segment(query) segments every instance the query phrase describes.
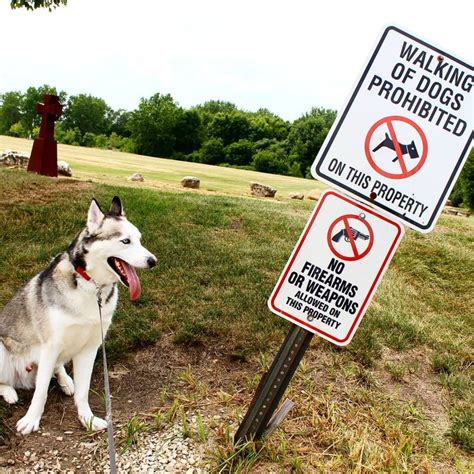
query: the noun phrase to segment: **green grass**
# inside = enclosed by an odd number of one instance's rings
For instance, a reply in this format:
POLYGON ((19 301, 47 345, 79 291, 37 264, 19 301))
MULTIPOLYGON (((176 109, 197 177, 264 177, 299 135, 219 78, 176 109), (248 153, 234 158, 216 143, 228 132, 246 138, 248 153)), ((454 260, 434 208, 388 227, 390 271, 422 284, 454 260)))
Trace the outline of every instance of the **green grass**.
MULTIPOLYGON (((305 472, 306 465, 315 470, 360 471, 366 470, 408 472, 419 470, 468 468, 472 446, 473 393, 472 384, 474 245, 474 219, 445 216, 432 234, 424 235, 408 231, 352 343, 344 350, 317 339, 290 388, 289 396, 298 402, 292 417, 299 422, 285 421, 286 433, 280 433, 244 460, 235 454, 224 435, 215 454, 216 462, 224 471, 233 467, 245 472, 256 466, 278 466, 305 472), (432 394, 436 402, 413 401, 411 393, 432 394), (446 428, 437 417, 447 417, 446 428)), ((83 225, 90 200, 94 195, 105 206, 115 194, 121 196, 127 216, 143 231, 143 243, 159 258, 157 269, 139 272, 144 293, 138 302, 131 303, 123 291, 107 342, 109 357, 116 360, 159 339, 162 334, 171 334, 176 344, 204 346, 232 361, 247 360, 252 368, 247 379, 237 381, 235 391, 250 397, 258 378, 288 330, 288 323, 268 312, 266 301, 312 209, 312 203, 288 201, 276 202, 231 196, 130 188, 62 179, 57 180, 11 170, 0 170, 0 306, 4 305, 18 287, 47 264, 53 256, 64 249, 83 225)), ((242 409, 242 397, 224 397, 225 390, 216 398, 223 407, 242 409)), ((195 380, 190 368, 180 376, 195 391, 195 380)))
MULTIPOLYGON (((225 194, 235 196, 249 196, 249 183, 254 181, 269 185, 277 189, 276 201, 288 200, 288 193, 296 191, 306 193, 314 188, 324 190, 327 186, 313 180, 261 173, 257 172, 150 157, 107 150, 64 145, 58 145, 58 160, 65 160, 70 163, 74 176, 79 179, 106 182, 113 185, 137 187, 142 188, 183 190, 179 182, 184 176, 193 175, 201 178, 201 192, 225 194), (136 184, 128 182, 127 178, 136 171, 144 174, 145 182, 136 184)), ((33 141, 0 135, 0 150, 9 149, 30 153, 33 141)))

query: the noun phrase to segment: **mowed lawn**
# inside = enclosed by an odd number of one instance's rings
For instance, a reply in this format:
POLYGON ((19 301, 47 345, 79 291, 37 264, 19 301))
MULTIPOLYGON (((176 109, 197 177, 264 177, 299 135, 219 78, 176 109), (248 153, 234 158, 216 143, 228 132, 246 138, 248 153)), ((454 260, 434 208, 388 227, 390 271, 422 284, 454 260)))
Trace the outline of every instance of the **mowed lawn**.
MULTIPOLYGON (((276 200, 288 200, 288 192, 307 192, 314 189, 326 189, 325 185, 314 180, 262 173, 174 160, 155 158, 109 150, 63 145, 59 144, 58 149, 58 160, 65 160, 70 164, 75 178, 103 182, 116 185, 166 189, 182 189, 180 182, 183 177, 189 175, 197 176, 201 181, 201 190, 205 192, 243 196, 250 196, 249 187, 250 182, 258 182, 277 188, 276 200), (146 181, 137 184, 128 182, 127 178, 135 172, 142 173, 146 181)), ((0 136, 0 153, 8 149, 30 153, 34 141, 4 136, 0 136)))
MULTIPOLYGON (((316 337, 287 393, 297 405, 280 429, 264 444, 244 459, 234 455, 229 427, 222 424, 211 459, 216 471, 225 472, 321 472, 473 472, 474 428, 472 377, 473 357, 474 257, 474 219, 443 215, 434 232, 426 235, 408 231, 351 345, 341 350, 316 337)), ((266 301, 314 205, 309 202, 282 201, 279 205, 264 199, 243 199, 230 196, 130 188, 81 181, 48 178, 15 170, 0 170, 0 308, 4 305, 18 287, 47 264, 54 255, 64 249, 83 225, 90 200, 94 195, 105 207, 115 193, 121 196, 129 218, 142 230, 144 243, 158 258, 158 267, 150 272, 140 271, 143 293, 139 301, 131 304, 124 289, 107 343, 112 363, 159 340, 164 334, 182 347, 192 345, 225 357, 241 374, 229 385, 233 370, 222 373, 227 380, 226 392, 207 390, 194 382, 185 395, 182 388, 176 397, 197 402, 215 397, 234 422, 242 416, 261 376, 287 332, 290 325, 267 310, 266 301)), ((217 373, 214 382, 219 388, 221 374, 217 373)))

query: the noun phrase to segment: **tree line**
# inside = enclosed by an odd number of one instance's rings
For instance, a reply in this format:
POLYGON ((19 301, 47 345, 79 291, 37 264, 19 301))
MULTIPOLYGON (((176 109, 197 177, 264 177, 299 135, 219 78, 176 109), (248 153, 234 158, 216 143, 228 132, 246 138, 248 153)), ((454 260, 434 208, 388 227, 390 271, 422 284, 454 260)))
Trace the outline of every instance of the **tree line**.
POLYGON ((233 103, 221 101, 210 101, 187 109, 180 106, 171 95, 158 93, 148 98, 142 98, 134 111, 113 110, 103 99, 86 94, 70 95, 46 84, 40 87, 29 87, 25 93, 18 91, 6 92, 0 95, 0 134, 34 139, 38 133, 41 117, 36 112, 36 103, 41 102, 46 93, 58 95, 64 107, 63 115, 56 125, 56 138, 60 143, 83 146, 114 149, 151 156, 218 165, 296 176, 309 176, 309 168, 324 140, 336 116, 336 111, 316 107, 291 123, 266 109, 251 112, 240 109, 233 103))
MULTIPOLYGON (((112 149, 151 156, 240 168, 264 172, 310 178, 310 167, 336 117, 334 109, 314 108, 291 123, 266 109, 260 109, 255 112, 246 111, 229 102, 214 100, 187 109, 180 106, 171 96, 158 93, 148 98, 142 98, 134 111, 113 110, 103 99, 86 94, 70 95, 46 84, 40 87, 29 87, 26 92, 12 91, 0 94, 0 134, 34 139, 38 134, 41 117, 36 111, 36 103, 41 102, 46 93, 58 95, 64 107, 63 115, 57 124, 55 132, 58 142, 73 145, 112 149)), ((454 205, 474 208, 474 151, 472 151, 450 197, 454 205)))

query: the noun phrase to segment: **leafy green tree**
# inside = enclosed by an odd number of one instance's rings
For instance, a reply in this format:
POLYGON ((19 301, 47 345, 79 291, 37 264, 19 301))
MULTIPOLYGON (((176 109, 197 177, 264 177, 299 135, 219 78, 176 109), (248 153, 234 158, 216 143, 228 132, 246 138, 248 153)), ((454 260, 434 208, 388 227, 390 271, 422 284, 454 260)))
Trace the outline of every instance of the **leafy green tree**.
POLYGON ((302 173, 304 176, 314 160, 334 121, 336 116, 336 111, 320 108, 313 108, 310 112, 304 115, 293 123, 288 137, 291 147, 291 154, 299 161, 302 173))
POLYGON ((13 125, 19 123, 21 120, 21 113, 23 101, 23 97, 21 93, 17 91, 12 91, 4 93, 0 97, 0 134, 7 134, 10 130, 13 125))
POLYGON ((462 205, 471 209, 474 210, 474 148, 472 148, 470 152, 467 160, 450 196, 450 199, 453 205, 457 207, 462 205))
POLYGON ((86 132, 91 132, 95 134, 106 133, 109 131, 111 124, 111 110, 104 100, 87 94, 78 94, 80 95, 70 97, 65 108, 63 121, 65 129, 78 129, 83 136, 86 132))
POLYGON ((202 146, 199 152, 201 161, 203 163, 216 165, 225 161, 225 153, 223 140, 220 138, 209 138, 202 146))
POLYGON ((196 106, 195 105, 194 109, 202 113, 207 113, 213 115, 219 112, 230 113, 234 112, 238 110, 236 105, 232 103, 227 101, 215 100, 211 100, 196 106))
POLYGON ((130 121, 132 113, 123 109, 119 109, 115 111, 110 109, 108 116, 110 123, 110 132, 118 135, 122 137, 130 137, 131 133, 130 126, 130 121))
POLYGON ((158 93, 147 99, 141 99, 138 109, 133 112, 130 119, 130 128, 132 132, 132 137, 135 142, 137 148, 137 152, 143 154, 151 156, 170 157, 173 153, 176 142, 175 129, 180 113, 180 109, 173 99, 170 94, 162 95, 158 93))
POLYGON ((246 113, 238 111, 229 113, 219 112, 214 115, 208 126, 208 133, 209 137, 219 138, 223 140, 224 146, 226 146, 241 139, 248 139, 250 132, 250 121, 246 113))
POLYGON ((33 10, 39 8, 47 8, 51 11, 52 9, 57 7, 61 5, 67 5, 67 0, 10 0, 10 4, 12 9, 21 8, 25 8, 29 10, 33 10))
POLYGON ((253 155, 253 144, 248 140, 243 139, 236 142, 232 143, 225 148, 225 161, 230 164, 240 166, 250 165, 253 155))
POLYGON ((60 104, 65 104, 67 95, 64 91, 57 92, 56 88, 45 84, 37 88, 35 87, 29 87, 23 97, 22 108, 22 115, 21 122, 27 134, 31 134, 34 128, 40 126, 41 120, 42 119, 41 115, 36 112, 36 105, 43 102, 44 98, 44 95, 48 94, 59 95, 60 104))
POLYGON ((263 139, 268 139, 285 140, 288 136, 290 127, 289 123, 285 121, 278 116, 265 109, 259 109, 256 113, 251 115, 250 122, 250 137, 251 141, 256 142, 263 139))
POLYGON ((468 159, 465 164, 463 170, 461 174, 461 186, 463 194, 463 204, 467 207, 474 211, 474 148, 472 148, 469 155, 468 159))
POLYGON ((189 154, 194 151, 199 149, 201 147, 203 132, 203 128, 200 114, 195 110, 181 110, 177 118, 174 129, 174 133, 176 138, 174 149, 178 152, 185 154, 189 154))

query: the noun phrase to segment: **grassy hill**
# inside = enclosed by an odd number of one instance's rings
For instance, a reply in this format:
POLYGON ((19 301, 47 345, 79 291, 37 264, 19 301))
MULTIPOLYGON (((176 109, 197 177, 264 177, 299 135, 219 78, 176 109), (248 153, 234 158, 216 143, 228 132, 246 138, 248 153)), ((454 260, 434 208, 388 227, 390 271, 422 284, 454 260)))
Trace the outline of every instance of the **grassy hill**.
MULTIPOLYGON (((156 270, 140 273, 144 293, 138 302, 132 304, 123 290, 107 345, 110 357, 118 363, 137 351, 170 338, 174 347, 217 358, 211 381, 192 374, 193 366, 176 376, 182 385, 168 387, 166 396, 179 401, 185 410, 219 411, 223 418, 208 427, 216 433, 209 448, 212 465, 219 472, 276 472, 293 470, 297 472, 468 472, 473 470, 474 427, 472 377, 474 285, 474 219, 443 215, 434 232, 426 235, 408 231, 351 345, 341 350, 316 337, 287 394, 297 405, 277 433, 245 459, 234 456, 228 423, 239 419, 245 411, 263 371, 271 361, 288 328, 288 323, 268 312, 266 301, 312 209, 311 202, 278 201, 235 198, 247 194, 251 173, 82 148, 60 147, 61 157, 69 160, 79 176, 96 182, 46 178, 16 170, 0 170, 0 306, 4 305, 22 283, 39 271, 57 253, 64 249, 83 225, 92 195, 105 205, 116 193, 122 198, 128 217, 142 230, 145 245, 159 258, 156 270), (182 175, 193 173, 201 177, 208 192, 176 192, 172 188, 182 175), (151 189, 128 188, 125 177, 135 171, 143 172, 151 189)), ((257 178, 285 191, 315 188, 314 181, 261 175, 257 178)), ((0 137, 0 148, 26 149, 28 142, 0 137)), ((18 411, 4 407, 7 428, 18 411)), ((157 394, 153 410, 162 411, 163 394, 157 394)), ((166 353, 156 352, 156 365, 166 359, 166 353)))
MULTIPOLYGON (((64 145, 58 145, 58 159, 69 161, 75 178, 103 182, 110 184, 152 188, 157 189, 183 189, 180 184, 180 180, 187 175, 195 175, 201 179, 201 192, 206 192, 242 196, 249 196, 249 183, 254 181, 269 185, 277 189, 276 200, 288 200, 288 192, 299 191, 304 193, 313 189, 326 189, 325 185, 314 180, 290 177, 222 167, 150 157, 108 150, 64 145), (145 179, 143 183, 136 184, 128 182, 127 178, 136 171, 143 174, 145 179)), ((0 152, 9 149, 30 153, 33 141, 0 135, 0 152)))

